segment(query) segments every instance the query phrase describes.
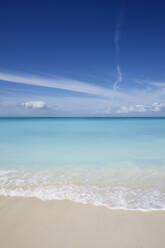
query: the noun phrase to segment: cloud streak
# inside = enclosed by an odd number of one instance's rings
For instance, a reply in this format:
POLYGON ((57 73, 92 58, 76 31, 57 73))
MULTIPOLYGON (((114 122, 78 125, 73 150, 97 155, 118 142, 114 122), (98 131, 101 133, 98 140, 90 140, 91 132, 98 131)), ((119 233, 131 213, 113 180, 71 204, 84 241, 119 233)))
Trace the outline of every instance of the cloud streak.
POLYGON ((116 25, 114 36, 115 53, 117 64, 117 79, 114 84, 113 87, 114 91, 116 91, 119 84, 120 83, 122 82, 122 74, 120 69, 119 60, 119 55, 120 45, 119 47, 120 43, 121 35, 122 19, 122 15, 121 13, 118 19, 118 21, 116 25))
POLYGON ((123 82, 122 81, 122 74, 120 68, 120 67, 121 66, 117 65, 117 79, 114 84, 113 86, 113 90, 116 91, 118 87, 119 83, 123 82))
MULTIPOLYGON (((103 97, 114 97, 127 98, 128 96, 121 92, 99 86, 76 80, 63 78, 57 78, 57 77, 52 79, 48 78, 43 78, 35 76, 23 75, 18 75, 6 73, 1 73, 0 71, 0 81, 23 84, 28 85, 46 87, 59 89, 77 92, 89 94, 98 96, 103 97)), ((116 82, 116 87, 120 81, 122 77, 121 76, 120 67, 118 67, 118 79, 116 82)))
POLYGON ((152 81, 154 82, 150 82, 150 86, 151 85, 158 88, 165 88, 165 82, 156 82, 152 81))
MULTIPOLYGON (((13 105, 20 114, 22 110, 25 113, 38 112, 36 113, 46 112, 50 115, 56 114, 58 109, 58 114, 69 115, 109 115, 119 115, 126 114, 128 115, 153 113, 154 114, 165 113, 165 88, 162 87, 163 83, 155 82, 150 81, 143 83, 144 80, 138 80, 138 82, 142 82, 141 87, 135 87, 135 84, 130 84, 134 87, 118 88, 119 84, 123 81, 122 75, 119 64, 117 67, 117 79, 110 89, 80 81, 71 79, 54 77, 44 78, 40 76, 23 75, 19 74, 0 73, 0 80, 3 85, 6 81, 10 84, 18 83, 24 85, 30 85, 43 87, 56 88, 75 92, 91 94, 87 96, 83 95, 79 97, 75 94, 69 95, 69 97, 62 95, 59 97, 51 97, 47 95, 42 96, 42 101, 34 98, 34 95, 29 94, 29 89, 26 93, 24 90, 24 95, 19 94, 19 100, 11 96, 12 90, 10 90, 9 94, 5 96, 1 95, 1 101, 4 100, 0 107, 0 115, 4 115, 4 111, 11 112, 11 108, 13 105), (95 97, 90 97, 90 95, 95 95, 95 97)), ((10 89, 14 88, 14 94, 20 88, 10 87, 6 87, 10 89)))

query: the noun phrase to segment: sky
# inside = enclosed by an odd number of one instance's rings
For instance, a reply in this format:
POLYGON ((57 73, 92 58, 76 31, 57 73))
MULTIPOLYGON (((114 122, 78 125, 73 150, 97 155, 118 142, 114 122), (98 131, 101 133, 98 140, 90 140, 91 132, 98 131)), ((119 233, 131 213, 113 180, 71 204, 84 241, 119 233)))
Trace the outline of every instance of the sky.
POLYGON ((165 17, 164 13, 165 1, 150 1, 146 0, 122 1, 91 0, 77 1, 48 1, 16 1, 2 1, 0 11, 0 116, 69 116, 101 116, 165 116, 165 17))

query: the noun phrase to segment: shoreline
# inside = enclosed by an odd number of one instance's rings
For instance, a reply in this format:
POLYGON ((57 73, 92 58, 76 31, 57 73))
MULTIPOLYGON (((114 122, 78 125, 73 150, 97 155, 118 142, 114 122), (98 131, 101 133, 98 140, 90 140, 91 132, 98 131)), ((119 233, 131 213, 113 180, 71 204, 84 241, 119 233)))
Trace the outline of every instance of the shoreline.
POLYGON ((155 209, 157 208, 150 209, 146 209, 140 208, 134 209, 121 207, 110 207, 106 205, 101 204, 89 203, 67 199, 42 199, 38 197, 34 196, 28 196, 12 195, 14 196, 8 195, 0 195, 0 202, 1 200, 1 199, 5 198, 9 200, 16 199, 20 199, 35 200, 43 202, 59 202, 57 201, 64 202, 68 202, 77 204, 90 206, 99 207, 107 209, 111 211, 124 211, 148 213, 157 212, 164 212, 165 214, 165 209, 155 209))
POLYGON ((43 247, 82 248, 86 247, 105 248, 113 247, 114 248, 130 248, 135 247, 146 248, 164 248, 165 244, 165 233, 164 229, 165 225, 165 211, 143 211, 135 210, 131 211, 129 210, 109 209, 103 206, 96 206, 88 204, 77 203, 67 200, 52 200, 43 201, 35 198, 13 197, 8 197, 0 196, 0 243, 3 248, 8 248, 12 247, 16 248, 38 247, 42 248, 43 247))

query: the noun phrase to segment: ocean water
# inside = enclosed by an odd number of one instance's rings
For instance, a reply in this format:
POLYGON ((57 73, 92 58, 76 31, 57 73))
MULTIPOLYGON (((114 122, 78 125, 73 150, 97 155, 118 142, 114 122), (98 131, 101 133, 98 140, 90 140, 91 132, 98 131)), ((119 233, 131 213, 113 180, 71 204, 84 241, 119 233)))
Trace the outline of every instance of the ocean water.
POLYGON ((121 209, 142 210, 148 211, 153 210, 165 210, 165 118, 0 118, 0 195, 31 197, 35 197, 44 200, 60 199, 58 200, 68 199, 73 201, 98 205, 103 205, 109 208, 121 209))

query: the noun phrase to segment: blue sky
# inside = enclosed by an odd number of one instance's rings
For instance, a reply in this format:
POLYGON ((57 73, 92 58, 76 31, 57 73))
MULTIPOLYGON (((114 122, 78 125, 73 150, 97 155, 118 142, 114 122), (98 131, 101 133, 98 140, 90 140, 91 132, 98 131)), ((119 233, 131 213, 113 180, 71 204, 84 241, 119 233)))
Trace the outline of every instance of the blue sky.
POLYGON ((64 1, 7 1, 1 4, 0 15, 0 28, 1 32, 0 51, 0 116, 165 116, 165 19, 164 15, 165 1, 159 1, 87 1, 64 1))

